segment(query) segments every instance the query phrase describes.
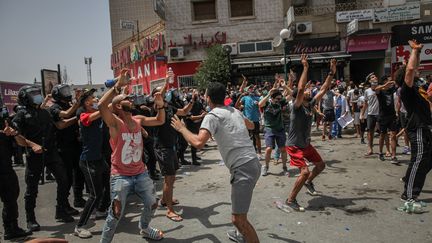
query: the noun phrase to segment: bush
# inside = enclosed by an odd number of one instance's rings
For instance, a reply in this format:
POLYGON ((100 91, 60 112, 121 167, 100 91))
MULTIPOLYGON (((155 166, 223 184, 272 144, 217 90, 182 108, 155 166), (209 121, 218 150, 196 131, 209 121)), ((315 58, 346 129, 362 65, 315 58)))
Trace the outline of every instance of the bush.
POLYGON ((197 72, 194 76, 194 80, 198 83, 199 89, 206 89, 209 82, 220 82, 226 85, 226 84, 230 79, 230 66, 228 54, 224 51, 221 45, 214 45, 206 50, 207 52, 207 57, 201 64, 198 68, 197 72))

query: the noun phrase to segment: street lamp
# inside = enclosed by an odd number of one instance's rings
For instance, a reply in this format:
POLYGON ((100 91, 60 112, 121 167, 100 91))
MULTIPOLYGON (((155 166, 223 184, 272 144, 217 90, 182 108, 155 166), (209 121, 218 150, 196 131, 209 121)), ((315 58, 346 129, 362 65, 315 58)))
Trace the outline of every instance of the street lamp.
POLYGON ((284 65, 285 80, 288 80, 287 60, 287 55, 286 51, 287 45, 287 41, 290 37, 291 33, 288 29, 285 28, 280 31, 280 37, 283 41, 284 43, 283 52, 284 54, 283 63, 281 59, 281 61, 284 65))

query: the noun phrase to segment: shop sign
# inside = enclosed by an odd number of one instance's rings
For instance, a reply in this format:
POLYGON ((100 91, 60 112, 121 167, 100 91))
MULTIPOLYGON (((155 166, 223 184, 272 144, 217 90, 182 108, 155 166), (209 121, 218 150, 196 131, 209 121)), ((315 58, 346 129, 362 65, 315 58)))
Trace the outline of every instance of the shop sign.
POLYGON ((345 11, 341 11, 336 13, 336 19, 337 23, 344 23, 353 21, 354 19, 358 19, 358 21, 366 21, 373 20, 373 16, 374 10, 372 9, 362 9, 364 10, 345 11))
POLYGON ((377 34, 375 35, 369 35, 359 36, 349 37, 347 41, 347 52, 359 52, 366 51, 383 50, 387 50, 390 39, 390 34, 377 34))
POLYGON ((392 29, 393 34, 392 35, 391 45, 394 46, 407 45, 408 41, 414 39, 421 43, 432 43, 432 22, 427 22, 429 23, 425 23, 410 25, 401 25, 393 26, 392 29))
POLYGON ((141 40, 137 43, 134 43, 131 45, 121 49, 111 55, 111 68, 116 69, 150 56, 155 54, 165 49, 165 39, 164 34, 160 33, 152 37, 146 37, 141 40))
MULTIPOLYGON (((134 80, 130 85, 139 85, 139 84, 143 85, 142 89, 144 93, 149 94, 150 90, 150 86, 149 85, 151 81, 161 79, 165 77, 167 70, 167 66, 166 62, 161 62, 156 60, 155 55, 147 58, 133 63, 128 66, 131 76, 134 80)), ((115 76, 117 76, 120 70, 115 71, 115 76)))
POLYGON ((359 28, 358 21, 358 19, 354 19, 354 20, 348 23, 347 26, 347 35, 349 36, 357 32, 359 28))
POLYGON ((296 40, 287 42, 286 49, 285 49, 287 54, 292 55, 300 54, 305 53, 317 53, 332 52, 336 52, 341 50, 340 43, 340 39, 337 37, 329 37, 325 38, 308 39, 300 40, 296 40))
POLYGON ((223 32, 217 31, 214 35, 206 37, 202 32, 200 36, 194 36, 191 34, 189 34, 183 37, 184 41, 183 44, 177 44, 177 43, 170 40, 168 47, 182 46, 187 47, 192 47, 193 49, 204 48, 208 48, 216 44, 226 44, 227 40, 227 36, 226 32, 223 32))
MULTIPOLYGON (((411 49, 409 45, 402 45, 398 46, 392 47, 392 63, 399 63, 409 59, 411 51, 411 49)), ((428 61, 432 60, 432 43, 426 43, 421 51, 420 56, 420 61, 428 61)))
POLYGON ((8 109, 9 113, 13 113, 13 107, 18 104, 18 93, 20 88, 26 85, 30 85, 32 84, 22 83, 1 82, 0 81, 1 100, 3 105, 7 105, 6 106, 8 109))
POLYGON ((408 4, 391 7, 383 8, 378 8, 374 10, 374 15, 373 22, 376 23, 390 22, 401 21, 420 19, 420 3, 415 3, 413 4, 408 4))

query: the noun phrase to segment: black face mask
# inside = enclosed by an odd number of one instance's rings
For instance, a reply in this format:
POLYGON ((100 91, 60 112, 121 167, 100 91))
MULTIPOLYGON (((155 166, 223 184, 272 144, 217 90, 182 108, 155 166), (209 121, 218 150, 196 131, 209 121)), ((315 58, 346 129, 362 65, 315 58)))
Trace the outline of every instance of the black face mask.
POLYGON ((121 105, 122 109, 124 112, 129 112, 130 114, 133 110, 134 109, 130 107, 125 105, 121 105))

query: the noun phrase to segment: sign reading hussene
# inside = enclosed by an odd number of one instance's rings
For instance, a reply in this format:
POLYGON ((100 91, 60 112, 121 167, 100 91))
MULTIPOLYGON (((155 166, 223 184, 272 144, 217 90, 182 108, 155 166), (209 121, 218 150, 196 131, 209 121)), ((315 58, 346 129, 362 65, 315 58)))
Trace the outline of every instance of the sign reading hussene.
POLYGON ((286 53, 290 55, 296 54, 309 53, 337 52, 341 50, 340 41, 339 37, 325 37, 327 38, 306 39, 300 40, 296 40, 287 42, 286 49, 286 53))

